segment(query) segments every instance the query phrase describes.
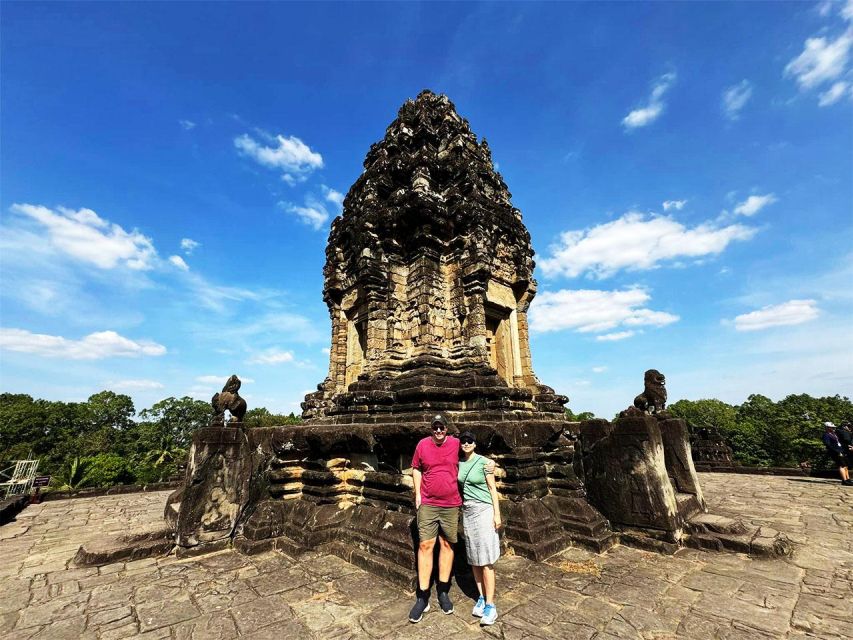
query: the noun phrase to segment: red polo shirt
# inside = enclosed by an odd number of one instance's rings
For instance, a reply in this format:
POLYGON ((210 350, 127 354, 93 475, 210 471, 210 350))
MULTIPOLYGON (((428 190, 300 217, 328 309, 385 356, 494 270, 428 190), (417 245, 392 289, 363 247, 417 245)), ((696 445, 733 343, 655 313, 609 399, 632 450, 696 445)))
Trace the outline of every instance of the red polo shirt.
POLYGON ((461 506, 462 502, 458 487, 458 471, 460 444, 459 440, 453 436, 447 436, 440 446, 435 443, 432 437, 426 437, 421 440, 416 447, 412 462, 412 467, 420 470, 422 474, 421 491, 422 504, 443 507, 456 507, 461 506))

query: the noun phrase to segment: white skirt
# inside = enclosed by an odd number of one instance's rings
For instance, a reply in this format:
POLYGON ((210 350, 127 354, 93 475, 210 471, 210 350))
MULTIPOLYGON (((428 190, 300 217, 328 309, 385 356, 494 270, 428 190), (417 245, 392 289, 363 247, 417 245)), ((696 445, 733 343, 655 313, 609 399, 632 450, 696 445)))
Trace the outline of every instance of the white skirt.
POLYGON ((484 566, 494 564, 500 556, 500 542, 498 533, 494 527, 494 513, 492 504, 475 501, 469 501, 463 504, 462 513, 468 563, 473 566, 484 566))

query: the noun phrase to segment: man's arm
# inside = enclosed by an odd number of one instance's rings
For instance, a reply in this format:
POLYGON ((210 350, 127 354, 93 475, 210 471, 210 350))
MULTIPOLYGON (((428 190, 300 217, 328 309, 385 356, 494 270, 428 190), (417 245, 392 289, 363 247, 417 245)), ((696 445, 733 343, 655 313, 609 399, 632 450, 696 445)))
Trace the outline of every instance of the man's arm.
POLYGON ((419 508, 421 504, 421 483, 422 475, 420 470, 416 468, 413 468, 412 471, 413 487, 414 485, 415 502, 416 508, 419 508))

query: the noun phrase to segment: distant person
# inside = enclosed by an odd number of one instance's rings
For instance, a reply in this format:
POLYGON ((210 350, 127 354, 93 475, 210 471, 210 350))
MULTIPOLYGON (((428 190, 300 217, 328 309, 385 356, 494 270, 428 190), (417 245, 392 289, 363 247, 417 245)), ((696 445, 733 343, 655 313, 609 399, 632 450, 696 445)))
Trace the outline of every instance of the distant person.
POLYGON ((462 456, 459 466, 458 476, 463 502, 463 523, 466 539, 467 558, 472 569, 479 593, 479 598, 471 614, 481 618, 480 624, 485 626, 494 624, 497 619, 497 611, 494 600, 495 590, 495 577, 494 564, 500 556, 500 542, 498 532, 502 525, 498 496, 494 476, 494 462, 475 452, 476 442, 474 434, 470 431, 465 431, 460 436, 462 456))
POLYGON ((853 431, 851 431, 851 425, 849 421, 845 421, 840 426, 836 433, 842 446, 845 450, 848 463, 848 468, 853 465, 853 431))
POLYGON ((841 484, 845 486, 853 486, 849 477, 847 456, 848 450, 846 452, 836 432, 836 426, 831 422, 824 422, 825 432, 823 435, 822 440, 830 456, 838 467, 841 478, 841 484))
POLYGON ((439 605, 443 613, 450 614, 454 611, 448 592, 454 555, 453 544, 457 543, 457 532, 460 507, 462 503, 457 480, 459 461, 460 444, 458 439, 447 434, 448 427, 446 419, 438 414, 431 423, 432 436, 425 437, 417 444, 412 461, 412 469, 419 540, 417 557, 418 585, 415 604, 409 613, 409 621, 415 623, 420 622, 424 613, 429 610, 430 582, 433 570, 433 552, 437 537, 440 544, 437 591, 439 605))

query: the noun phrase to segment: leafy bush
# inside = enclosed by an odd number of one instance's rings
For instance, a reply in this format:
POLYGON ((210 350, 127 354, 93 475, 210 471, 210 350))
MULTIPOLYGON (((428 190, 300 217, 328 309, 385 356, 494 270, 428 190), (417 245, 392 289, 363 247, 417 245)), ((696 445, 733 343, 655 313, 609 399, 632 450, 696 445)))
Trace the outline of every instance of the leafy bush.
POLYGON ((85 459, 88 468, 87 473, 90 486, 103 487, 108 487, 120 484, 131 484, 134 480, 134 476, 130 469, 126 460, 117 454, 111 453, 104 453, 85 459))

